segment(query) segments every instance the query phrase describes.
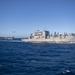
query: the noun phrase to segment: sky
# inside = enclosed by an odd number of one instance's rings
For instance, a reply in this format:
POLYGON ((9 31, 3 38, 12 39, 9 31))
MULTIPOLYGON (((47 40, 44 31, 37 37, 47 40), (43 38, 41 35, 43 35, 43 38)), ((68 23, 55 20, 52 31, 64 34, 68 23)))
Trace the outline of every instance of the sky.
POLYGON ((72 33, 72 32, 75 33, 75 0, 0 0, 0 37, 4 36, 23 37, 27 37, 32 33, 34 33, 34 31, 39 30, 47 30, 51 32, 49 33, 52 33, 56 31, 56 32, 63 33, 65 32, 72 33))

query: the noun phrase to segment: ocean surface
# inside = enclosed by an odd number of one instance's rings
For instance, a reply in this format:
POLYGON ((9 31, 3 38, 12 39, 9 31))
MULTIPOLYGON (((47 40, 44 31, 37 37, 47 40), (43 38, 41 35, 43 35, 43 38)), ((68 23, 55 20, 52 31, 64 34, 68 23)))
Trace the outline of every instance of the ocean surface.
POLYGON ((28 43, 17 41, 0 41, 0 75, 73 75, 73 74, 75 75, 75 44, 59 44, 43 43, 28 43))

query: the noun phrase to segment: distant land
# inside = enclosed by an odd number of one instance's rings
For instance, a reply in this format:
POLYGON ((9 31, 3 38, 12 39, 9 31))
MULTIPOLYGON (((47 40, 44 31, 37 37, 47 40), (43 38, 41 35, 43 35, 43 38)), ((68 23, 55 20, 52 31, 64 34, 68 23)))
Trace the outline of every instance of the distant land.
POLYGON ((23 38, 19 38, 11 37, 0 37, 0 40, 21 40, 23 38))

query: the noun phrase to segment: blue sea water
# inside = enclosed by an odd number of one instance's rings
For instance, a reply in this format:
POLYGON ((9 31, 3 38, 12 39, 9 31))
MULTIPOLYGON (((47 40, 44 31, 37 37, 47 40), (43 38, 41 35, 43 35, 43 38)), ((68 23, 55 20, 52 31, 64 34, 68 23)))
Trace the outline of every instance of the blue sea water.
MULTIPOLYGON (((43 43, 32 43, 18 42, 12 41, 14 42, 8 41, 0 41, 0 75, 66 75, 65 71, 68 70, 74 73, 75 73, 75 44, 59 44, 43 43)), ((70 73, 70 74, 66 74, 68 75, 74 75, 70 73)))

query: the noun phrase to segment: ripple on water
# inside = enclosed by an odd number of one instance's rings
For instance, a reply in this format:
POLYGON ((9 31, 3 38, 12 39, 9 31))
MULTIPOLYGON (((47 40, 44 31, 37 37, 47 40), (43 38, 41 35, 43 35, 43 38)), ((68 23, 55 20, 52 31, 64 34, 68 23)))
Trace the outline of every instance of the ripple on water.
POLYGON ((68 75, 73 75, 75 71, 75 44, 56 44, 40 43, 31 43, 15 42, 0 42, 0 75, 65 75, 70 74, 68 75))

